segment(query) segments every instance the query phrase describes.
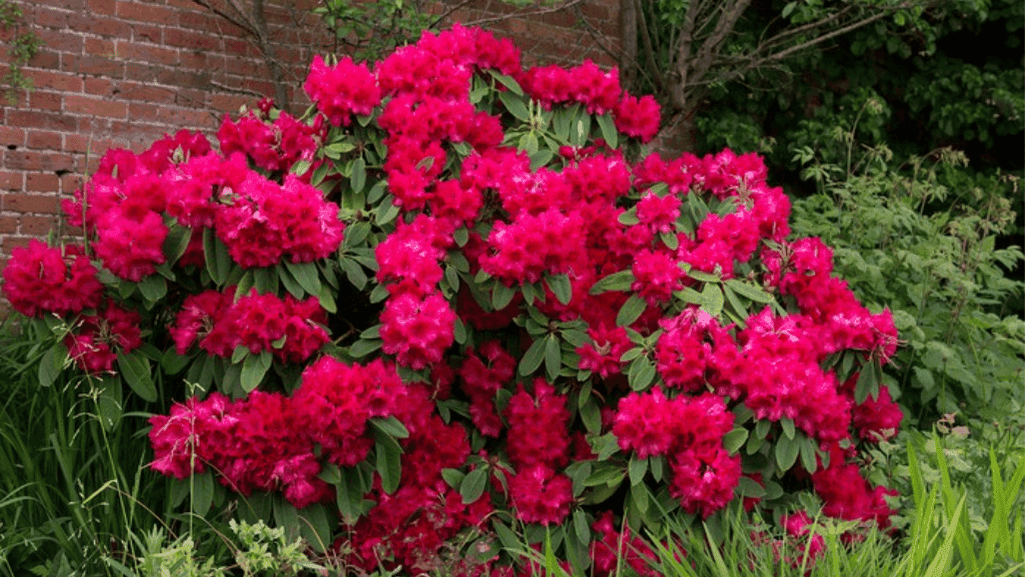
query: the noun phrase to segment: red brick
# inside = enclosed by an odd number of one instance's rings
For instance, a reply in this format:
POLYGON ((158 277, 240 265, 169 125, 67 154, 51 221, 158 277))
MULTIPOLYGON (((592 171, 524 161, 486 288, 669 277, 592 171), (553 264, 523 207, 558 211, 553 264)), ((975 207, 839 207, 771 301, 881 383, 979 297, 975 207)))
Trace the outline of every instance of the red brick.
POLYGON ((84 44, 83 37, 76 34, 70 34, 63 30, 37 29, 34 32, 48 49, 64 52, 82 53, 84 44))
POLYGON ((126 103, 78 95, 70 94, 64 96, 64 112, 98 116, 108 118, 125 118, 127 113, 127 107, 126 103))
POLYGON ((26 141, 26 132, 20 128, 13 126, 0 126, 0 146, 9 146, 13 145, 18 146, 24 145, 26 141))
POLYGON ((163 43, 163 39, 164 29, 159 26, 137 23, 132 23, 131 28, 132 32, 131 39, 135 41, 150 42, 150 43, 159 44, 163 43))
POLYGON ((207 51, 219 51, 223 50, 223 41, 219 36, 178 28, 167 28, 164 32, 164 42, 168 45, 192 50, 207 51))
POLYGON ((97 156, 102 156, 112 144, 110 139, 92 137, 87 134, 68 134, 65 138, 65 151, 73 153, 84 153, 89 152, 90 155, 97 156))
POLYGON ((83 88, 83 84, 82 79, 73 75, 47 70, 43 70, 25 69, 24 74, 33 81, 33 85, 35 90, 46 89, 50 89, 65 92, 81 92, 83 88))
POLYGON ((58 29, 63 29, 67 27, 71 16, 71 12, 48 6, 36 5, 30 21, 37 26, 58 29))
MULTIPOLYGON (((65 174, 61 176, 61 191, 64 193, 70 193, 82 186, 84 180, 82 175, 70 173, 72 174, 65 174)), ((97 156, 98 159, 102 154, 97 156)))
POLYGON ((20 224, 20 218, 11 216, 0 216, 0 234, 12 234, 17 232, 20 224))
POLYGON ((38 110, 61 111, 61 94, 53 92, 31 91, 29 98, 29 104, 32 109, 38 110))
POLYGON ((38 52, 27 62, 27 66, 32 68, 49 69, 58 69, 60 66, 60 55, 58 52, 44 48, 40 48, 38 52))
POLYGON ((250 96, 231 94, 213 94, 211 97, 210 108, 227 113, 236 114, 242 105, 252 105, 254 102, 254 97, 250 96))
POLYGON ((14 190, 19 191, 23 190, 24 184, 24 172, 12 172, 0 171, 0 188, 7 190, 14 190))
POLYGON ((178 20, 180 26, 186 28, 214 33, 223 34, 221 21, 223 20, 209 13, 189 11, 179 13, 178 20))
POLYGON ((124 62, 108 58, 90 55, 63 54, 62 57, 62 69, 66 71, 78 74, 97 76, 103 76, 111 78, 123 78, 125 69, 124 62))
POLYGON ((211 80, 209 74, 185 71, 175 69, 161 68, 156 68, 156 81, 161 84, 173 86, 179 86, 194 89, 199 89, 204 90, 209 88, 211 80))
POLYGON ((121 40, 115 42, 115 54, 117 58, 150 63, 161 65, 176 66, 180 63, 180 59, 178 55, 178 50, 159 46, 121 40))
POLYGON ((115 16, 117 7, 115 0, 88 0, 88 7, 91 13, 97 13, 115 16))
POLYGON ((120 85, 119 90, 120 98, 135 101, 167 103, 175 103, 176 91, 172 89, 134 82, 126 82, 120 85))
POLYGON ((84 39, 84 53, 102 57, 110 58, 114 57, 114 43, 112 40, 90 37, 84 39))
POLYGON ((4 211, 41 214, 58 214, 58 203, 56 195, 5 194, 2 201, 4 211))
POLYGON ((217 117, 212 114, 211 111, 165 107, 159 107, 157 111, 157 119, 171 126, 192 127, 210 126, 212 123, 217 121, 217 117))
POLYGON ((26 191, 50 192, 54 192, 58 191, 59 183, 59 177, 54 173, 31 172, 26 174, 26 182, 25 187, 26 191))
POLYGON ((93 15, 87 17, 72 18, 69 23, 71 29, 75 31, 107 37, 128 37, 131 33, 131 26, 127 23, 118 19, 93 15))
POLYGON ((75 132, 78 128, 78 121, 76 118, 55 113, 41 113, 37 111, 15 110, 7 111, 7 119, 6 121, 8 125, 28 128, 40 128, 60 131, 65 132, 75 132))
POLYGON ((84 79, 84 93, 92 95, 106 96, 110 96, 117 93, 116 88, 116 84, 109 79, 100 77, 93 77, 84 79))
POLYGON ((144 120, 153 121, 158 120, 158 106, 153 104, 146 104, 138 102, 129 102, 128 115, 130 119, 137 120, 144 120))
POLYGON ((118 0, 117 5, 117 16, 128 21, 157 23, 162 24, 173 21, 175 16, 175 10, 164 6, 158 6, 151 4, 141 4, 122 0, 118 0))
POLYGON ((54 150, 58 151, 62 150, 63 144, 63 139, 61 133, 46 131, 29 131, 27 137, 27 146, 30 148, 39 149, 54 150))
POLYGON ((9 253, 12 249, 20 247, 27 247, 33 238, 26 236, 8 236, 3 239, 2 246, 3 250, 9 253))
POLYGON ((23 234, 43 236, 50 232, 57 225, 57 218, 53 216, 46 217, 38 216, 25 216, 21 218, 21 225, 20 232, 23 234))

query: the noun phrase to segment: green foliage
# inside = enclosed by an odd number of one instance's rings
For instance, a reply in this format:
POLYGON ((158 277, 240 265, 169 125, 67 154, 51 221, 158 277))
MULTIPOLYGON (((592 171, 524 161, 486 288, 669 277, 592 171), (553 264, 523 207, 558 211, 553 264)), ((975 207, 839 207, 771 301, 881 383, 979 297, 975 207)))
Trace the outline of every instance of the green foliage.
POLYGON ((24 76, 22 68, 36 54, 44 42, 33 32, 21 32, 25 24, 21 7, 10 0, 0 0, 0 32, 14 31, 7 43, 8 71, 0 80, 8 104, 13 106, 16 102, 19 90, 30 90, 33 85, 31 79, 24 76))
MULTIPOLYGON (((912 421, 933 421, 941 414, 962 411, 972 415, 997 416, 1024 402, 1021 384, 1025 374, 1025 323, 1011 308, 1022 299, 1025 283, 1009 273, 1024 257, 1020 246, 997 248, 995 239, 1013 226, 1015 216, 1009 199, 991 194, 961 199, 940 182, 943 169, 967 162, 962 154, 943 149, 927 158, 911 157, 903 172, 891 167, 889 150, 879 146, 848 162, 849 169, 832 164, 815 163, 810 149, 805 149, 797 160, 808 164, 803 175, 818 182, 819 193, 793 202, 793 230, 800 235, 819 236, 835 249, 835 272, 849 281, 852 289, 870 308, 890 307, 904 344, 886 371, 886 382, 901 392, 903 405, 911 410, 912 421), (933 211, 933 206, 950 207, 933 211)), ((846 133, 849 151, 854 147, 851 133, 846 133)))
POLYGON ((433 28, 438 22, 432 14, 426 11, 427 3, 422 0, 373 0, 365 2, 352 2, 348 0, 323 0, 322 5, 314 9, 314 13, 322 17, 324 24, 333 35, 343 51, 351 54, 356 61, 375 61, 396 48, 416 40, 424 30, 433 28))

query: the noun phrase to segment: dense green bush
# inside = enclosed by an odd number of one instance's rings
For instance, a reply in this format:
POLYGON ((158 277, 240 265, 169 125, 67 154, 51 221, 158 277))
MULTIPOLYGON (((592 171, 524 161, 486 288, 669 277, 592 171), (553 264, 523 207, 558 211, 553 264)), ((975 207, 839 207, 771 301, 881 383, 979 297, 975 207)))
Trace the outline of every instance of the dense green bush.
MULTIPOLYGON (((996 248, 996 238, 1012 229, 1016 213, 1005 197, 969 190, 967 199, 941 183, 943 170, 965 164, 964 155, 944 148, 927 157, 915 157, 898 167, 885 147, 876 147, 856 156, 847 166, 817 163, 811 149, 804 149, 798 157, 807 164, 804 175, 815 180, 819 188, 815 195, 794 201, 794 229, 798 234, 820 236, 835 249, 837 269, 869 307, 890 306, 904 342, 894 362, 886 368, 886 382, 902 393, 901 403, 910 410, 909 417, 924 423, 935 421, 943 413, 960 412, 992 418, 1022 410, 1025 393, 1021 385, 1025 376, 1025 321, 1014 313, 1021 300, 1025 283, 1009 273, 1024 258, 1020 246, 996 248)), ((837 131, 854 153, 851 132, 837 131)))

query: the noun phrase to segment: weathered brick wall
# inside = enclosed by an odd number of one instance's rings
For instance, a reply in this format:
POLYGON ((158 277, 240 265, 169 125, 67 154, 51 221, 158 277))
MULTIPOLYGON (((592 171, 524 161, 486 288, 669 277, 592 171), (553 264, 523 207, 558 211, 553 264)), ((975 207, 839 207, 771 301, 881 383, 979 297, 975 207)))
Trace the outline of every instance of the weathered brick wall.
MULTIPOLYGON (((34 82, 34 89, 0 110, 0 267, 5 265, 13 248, 58 229, 59 201, 71 195, 107 149, 117 146, 142 151, 155 139, 182 128, 214 133, 223 115, 273 92, 266 62, 241 29, 190 0, 34 0, 21 2, 27 27, 41 38, 44 46, 22 71, 34 82)), ((519 18, 517 14, 537 12, 539 8, 513 9, 496 1, 476 0, 455 10, 447 20, 479 24, 514 39, 524 50, 527 63, 576 63, 588 58, 609 67, 614 60, 596 44, 588 28, 615 39, 618 34, 618 0, 582 0, 566 9, 519 18)), ((332 49, 317 16, 308 12, 320 0, 268 0, 267 17, 280 59, 291 64, 284 73, 291 82, 293 102, 300 110, 307 103, 299 86, 313 54, 332 49)), ((0 49, 0 74, 6 73, 7 55, 0 49)), ((433 9, 440 15, 450 7, 440 3, 433 9)))

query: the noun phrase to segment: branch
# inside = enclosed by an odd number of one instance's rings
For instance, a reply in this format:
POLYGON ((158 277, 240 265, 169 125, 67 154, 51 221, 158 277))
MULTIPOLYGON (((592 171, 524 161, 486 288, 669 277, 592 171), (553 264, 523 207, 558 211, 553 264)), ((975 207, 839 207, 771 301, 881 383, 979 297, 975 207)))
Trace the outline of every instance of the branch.
POLYGON ((530 11, 517 11, 504 15, 481 19, 464 23, 467 26, 479 26, 483 24, 491 23, 519 17, 523 18, 528 17, 549 14, 573 7, 581 3, 584 0, 569 0, 559 5, 530 11))

